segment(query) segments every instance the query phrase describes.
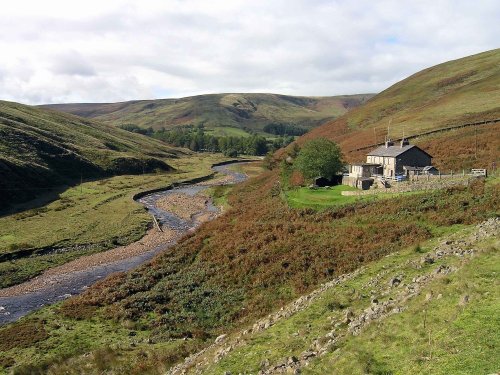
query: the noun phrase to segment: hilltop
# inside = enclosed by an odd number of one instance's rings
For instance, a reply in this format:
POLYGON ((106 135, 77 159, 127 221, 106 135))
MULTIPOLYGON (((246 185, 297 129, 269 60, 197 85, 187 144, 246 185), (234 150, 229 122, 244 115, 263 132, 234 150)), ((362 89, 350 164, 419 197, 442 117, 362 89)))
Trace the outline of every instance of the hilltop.
MULTIPOLYGON (((416 135, 446 127, 500 118, 500 48, 482 53, 443 63, 423 70, 395 84, 372 98, 363 105, 350 111, 342 117, 316 128, 299 139, 299 143, 321 136, 331 139, 339 143, 349 161, 362 161, 367 150, 350 152, 361 147, 383 142, 389 127, 389 136, 393 138, 416 135)), ((437 133, 419 138, 412 141, 431 153, 439 167, 450 168, 491 167, 491 163, 497 159, 500 146, 500 123, 437 133), (478 154, 476 158, 476 137, 478 154)))
POLYGON ((315 97, 293 96, 273 94, 236 94, 216 94, 202 95, 176 99, 143 100, 113 103, 54 104, 42 106, 85 117, 97 119, 103 122, 117 126, 131 124, 146 128, 151 127, 157 130, 163 127, 168 128, 186 125, 202 125, 206 128, 214 129, 215 134, 222 135, 245 135, 248 131, 261 132, 266 124, 281 123, 296 125, 307 130, 333 119, 362 104, 374 95, 371 94, 351 95, 327 97, 315 97))
POLYGON ((7 204, 24 201, 62 184, 67 184, 75 181, 119 174, 136 174, 158 170, 168 171, 172 169, 168 163, 169 159, 175 158, 187 154, 186 150, 172 148, 159 141, 90 120, 84 119, 71 115, 11 102, 0 101, 0 188, 2 192, 0 199, 0 208, 4 208, 7 204))

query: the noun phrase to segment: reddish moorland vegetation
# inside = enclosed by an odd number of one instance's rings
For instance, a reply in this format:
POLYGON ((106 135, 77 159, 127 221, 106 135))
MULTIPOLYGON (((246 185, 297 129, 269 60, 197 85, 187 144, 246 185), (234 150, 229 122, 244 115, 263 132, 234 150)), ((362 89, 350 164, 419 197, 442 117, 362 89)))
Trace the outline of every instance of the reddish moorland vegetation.
MULTIPOLYGON (((494 162, 498 165, 500 152, 500 123, 490 124, 456 129, 417 138, 410 141, 433 156, 433 163, 437 168, 456 171, 464 169, 477 168, 491 168, 494 162)), ((346 162, 358 162, 366 160, 366 155, 371 149, 353 151, 357 148, 366 146, 383 140, 383 136, 380 131, 375 134, 373 129, 350 130, 347 125, 348 117, 343 117, 337 120, 318 128, 298 139, 296 143, 301 144, 317 137, 323 137, 334 141, 340 145, 346 162)), ((276 154, 279 159, 285 151, 281 150, 276 154)), ((469 119, 470 122, 476 121, 469 119)))
POLYGON ((500 191, 479 181, 472 186, 394 198, 386 202, 362 202, 321 212, 290 209, 280 197, 275 173, 269 172, 236 188, 229 198, 234 208, 216 220, 205 224, 194 234, 186 237, 172 250, 155 258, 150 264, 129 273, 116 275, 96 285, 83 294, 64 303, 61 310, 66 316, 85 320, 93 311, 111 319, 139 321, 146 327, 153 330, 156 338, 193 337, 204 338, 215 335, 232 327, 246 324, 337 275, 347 272, 396 250, 416 244, 436 234, 436 228, 459 224, 473 224, 495 214, 499 209, 500 191))

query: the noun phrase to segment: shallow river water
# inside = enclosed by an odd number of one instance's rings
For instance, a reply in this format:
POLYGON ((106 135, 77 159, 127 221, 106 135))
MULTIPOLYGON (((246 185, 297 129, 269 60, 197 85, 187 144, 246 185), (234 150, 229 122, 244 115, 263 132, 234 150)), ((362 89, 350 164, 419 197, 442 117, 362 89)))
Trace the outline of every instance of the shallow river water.
MULTIPOLYGON (((0 297, 0 325, 15 321, 25 315, 46 305, 52 304, 80 293, 97 281, 115 272, 126 271, 136 267, 149 260, 154 256, 175 244, 175 240, 160 245, 142 254, 122 260, 101 265, 85 270, 62 275, 56 284, 49 285, 38 291, 11 297, 0 297)), ((176 188, 146 195, 138 200, 154 215, 162 226, 178 231, 180 236, 188 231, 192 230, 198 225, 196 220, 185 220, 170 212, 159 209, 155 204, 158 199, 176 193, 188 194, 192 196, 206 189, 210 186, 228 184, 227 183, 199 185, 182 185, 176 188)), ((213 170, 227 176, 233 177, 231 183, 240 183, 248 177, 244 174, 229 170, 228 165, 214 166, 213 170)), ((217 212, 218 208, 209 201, 206 206, 206 212, 217 212)))

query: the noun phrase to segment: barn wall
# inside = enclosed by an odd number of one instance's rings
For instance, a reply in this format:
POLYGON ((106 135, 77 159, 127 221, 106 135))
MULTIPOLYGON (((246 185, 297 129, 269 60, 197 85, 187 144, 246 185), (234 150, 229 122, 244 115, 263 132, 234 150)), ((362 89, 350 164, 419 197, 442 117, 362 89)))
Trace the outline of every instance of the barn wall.
POLYGON ((432 165, 432 158, 418 149, 413 148, 396 158, 398 159, 397 172, 399 173, 403 172, 403 165, 421 167, 432 165))

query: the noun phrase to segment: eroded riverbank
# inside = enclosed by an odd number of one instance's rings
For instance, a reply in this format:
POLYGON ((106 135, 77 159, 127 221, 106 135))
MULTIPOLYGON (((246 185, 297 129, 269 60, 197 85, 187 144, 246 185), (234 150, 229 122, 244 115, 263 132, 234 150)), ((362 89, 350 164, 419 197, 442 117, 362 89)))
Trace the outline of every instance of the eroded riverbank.
POLYGON ((82 257, 57 267, 48 270, 41 275, 27 282, 0 290, 0 325, 17 320, 30 312, 80 293, 92 284, 114 272, 127 271, 149 260, 159 253, 174 245, 179 238, 186 233, 193 230, 203 222, 215 218, 220 211, 203 192, 211 186, 239 183, 246 179, 246 175, 229 169, 227 165, 221 165, 211 168, 218 173, 213 179, 195 184, 186 184, 170 189, 149 194, 138 199, 159 222, 162 230, 152 229, 140 240, 131 244, 106 251, 82 257))

